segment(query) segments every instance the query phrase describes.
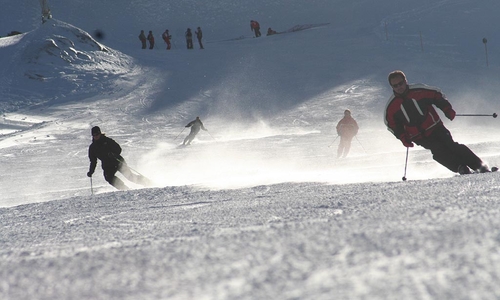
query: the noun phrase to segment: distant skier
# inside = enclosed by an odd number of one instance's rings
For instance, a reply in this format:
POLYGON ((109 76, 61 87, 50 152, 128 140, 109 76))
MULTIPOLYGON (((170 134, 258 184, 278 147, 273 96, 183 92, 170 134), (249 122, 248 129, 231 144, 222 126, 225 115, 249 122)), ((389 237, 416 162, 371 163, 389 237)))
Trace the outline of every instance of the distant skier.
POLYGON ((273 30, 269 27, 267 32, 267 36, 273 35, 278 33, 274 30, 273 30))
POLYGON ((167 48, 165 49, 170 50, 171 48, 171 35, 169 34, 169 30, 165 30, 165 31, 162 35, 163 40, 164 40, 167 45, 167 48))
POLYGON ((193 49, 192 33, 190 28, 187 28, 187 30, 185 34, 187 46, 187 49, 193 49))
POLYGON ((139 38, 142 44, 142 49, 146 49, 147 45, 146 44, 146 40, 147 42, 146 36, 143 29, 142 31, 141 29, 141 32, 139 36, 139 38))
POLYGON ((149 42, 149 49, 153 49, 155 44, 155 41, 152 31, 149 31, 149 35, 148 33, 147 39, 149 42))
POLYGON ((200 48, 200 49, 204 49, 202 42, 202 39, 203 35, 202 31, 200 27, 197 27, 197 31, 195 31, 200 48))
POLYGON ((104 135, 98 126, 96 126, 91 129, 92 138, 93 136, 92 143, 89 147, 88 155, 90 160, 90 167, 87 176, 91 178, 97 165, 97 159, 101 160, 101 163, 105 180, 119 190, 127 190, 128 188, 121 179, 115 176, 117 171, 121 172, 128 180, 141 185, 149 185, 150 183, 148 179, 142 175, 133 173, 126 163, 124 158, 120 155, 122 151, 120 145, 110 138, 104 135))
POLYGON ((251 30, 254 32, 255 36, 256 37, 260 37, 261 35, 260 30, 260 26, 259 22, 255 21, 256 20, 251 20, 250 23, 251 30))
POLYGON ((337 133, 340 137, 340 142, 338 148, 337 154, 337 158, 346 157, 348 154, 351 146, 351 142, 353 138, 358 132, 359 128, 357 123, 354 118, 352 118, 350 110, 344 110, 344 116, 338 123, 336 127, 337 133))
POLYGON ((191 130, 189 134, 184 140, 183 144, 181 145, 190 145, 190 144, 201 129, 205 131, 208 131, 204 126, 202 122, 199 117, 196 117, 196 119, 188 123, 185 127, 187 128, 191 127, 191 130))
POLYGON ((400 139, 405 147, 414 147, 413 143, 432 151, 433 159, 450 170, 462 174, 471 174, 471 169, 482 173, 491 171, 480 158, 467 147, 454 141, 450 133, 444 125, 434 107, 435 106, 444 112, 445 116, 452 121, 455 117, 456 113, 449 102, 438 88, 431 87, 421 84, 408 84, 405 74, 398 70, 389 73, 388 80, 393 90, 393 94, 386 105, 384 120, 389 131, 394 134, 396 138, 400 139))

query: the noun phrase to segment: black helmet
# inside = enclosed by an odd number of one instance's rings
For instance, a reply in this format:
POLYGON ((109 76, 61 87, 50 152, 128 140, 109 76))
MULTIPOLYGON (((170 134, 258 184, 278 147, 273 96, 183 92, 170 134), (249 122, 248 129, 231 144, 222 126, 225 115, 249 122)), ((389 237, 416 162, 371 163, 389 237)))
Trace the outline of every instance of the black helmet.
POLYGON ((91 130, 91 135, 93 136, 97 136, 95 135, 101 134, 101 131, 99 127, 98 126, 94 126, 91 130))

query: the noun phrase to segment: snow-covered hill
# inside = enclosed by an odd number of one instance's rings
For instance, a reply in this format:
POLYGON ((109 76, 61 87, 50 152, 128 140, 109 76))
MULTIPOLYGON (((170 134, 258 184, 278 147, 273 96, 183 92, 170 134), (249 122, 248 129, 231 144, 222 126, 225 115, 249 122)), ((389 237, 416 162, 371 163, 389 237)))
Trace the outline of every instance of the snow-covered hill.
MULTIPOLYGON (((25 1, 4 3, 0 12, 0 36, 16 30, 24 34, 0 38, 0 168, 0 221, 2 228, 0 235, 0 298, 13 299, 349 299, 497 298, 500 292, 494 283, 498 275, 498 173, 458 177, 433 161, 427 150, 411 148, 406 182, 402 182, 406 153, 404 147, 385 129, 382 111, 391 92, 386 75, 394 69, 404 69, 410 82, 421 82, 441 87, 459 113, 498 113, 500 52, 496 35, 498 3, 494 1, 340 1, 185 1, 136 1, 124 3, 72 0, 49 2, 54 18, 41 25, 38 5, 25 1), (117 192, 105 182, 98 168, 91 182, 87 176, 90 128, 96 125, 122 145, 128 164, 155 181, 155 188, 117 192), (348 107, 361 127, 348 158, 336 160, 335 125, 348 107), (187 134, 184 126, 199 115, 209 131, 200 133, 189 148, 177 148, 187 134), (187 27, 204 29, 205 50, 186 50, 182 37, 187 27), (252 39, 249 19, 259 20, 264 30, 270 27, 284 33, 252 39), (137 37, 141 29, 154 31, 157 41, 154 50, 142 50, 137 37), (168 52, 159 34, 168 28, 173 35, 174 48, 168 52)), ((466 144, 492 166, 500 164, 498 118, 457 117, 453 122, 445 121, 456 140, 466 144)))

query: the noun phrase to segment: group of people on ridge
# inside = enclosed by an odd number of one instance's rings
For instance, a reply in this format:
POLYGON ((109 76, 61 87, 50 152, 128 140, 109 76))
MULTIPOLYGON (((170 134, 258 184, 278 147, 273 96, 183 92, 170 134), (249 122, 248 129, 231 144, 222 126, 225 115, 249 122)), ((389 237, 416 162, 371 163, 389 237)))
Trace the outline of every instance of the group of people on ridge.
MULTIPOLYGON (((187 28, 187 30, 185 34, 187 45, 187 49, 193 49, 193 44, 192 39, 193 35, 190 28, 187 28)), ((203 35, 202 31, 200 27, 197 27, 197 29, 195 32, 199 45, 200 49, 204 49, 202 42, 203 35)))
POLYGON ((142 49, 146 49, 147 47, 147 40, 149 43, 149 49, 153 49, 155 44, 154 35, 153 37, 152 31, 149 31, 148 36, 145 35, 144 30, 141 30, 139 37, 139 41, 140 40, 142 45, 142 49))
MULTIPOLYGON (((384 114, 384 120, 388 130, 408 149, 416 144, 431 151, 434 160, 453 172, 464 174, 491 172, 490 168, 474 153, 466 146, 454 141, 449 130, 445 127, 435 108, 439 108, 450 121, 454 120, 456 113, 450 103, 439 89, 422 84, 408 84, 406 76, 402 71, 397 70, 389 73, 388 80, 393 92, 386 106, 384 114)), ((128 180, 138 184, 145 185, 151 184, 147 178, 139 174, 135 174, 127 164, 121 154, 122 150, 118 143, 103 134, 98 126, 94 126, 91 130, 92 140, 88 153, 90 164, 87 176, 92 177, 99 158, 101 162, 105 180, 117 189, 124 190, 129 188, 115 174, 120 171, 128 180)), ((337 158, 343 158, 348 155, 352 139, 358 134, 359 126, 352 116, 351 111, 347 109, 344 113, 344 117, 338 122, 336 128, 340 141, 337 151, 337 158)), ((199 117, 184 126, 191 129, 190 133, 184 140, 182 145, 189 145, 201 129, 207 131, 199 117)))
MULTIPOLYGON (((149 41, 149 49, 154 49, 155 43, 154 36, 151 29, 146 37, 144 30, 141 30, 139 37, 140 42, 141 40, 142 49, 148 49, 147 44, 149 41)), ((191 29, 187 28, 185 35, 187 49, 193 49, 193 33, 191 29)), ((251 31, 255 33, 255 37, 260 37, 261 35, 259 22, 251 19, 250 24, 251 31)), ((162 34, 162 38, 167 45, 166 49, 169 50, 171 49, 171 42, 172 36, 167 28, 162 34)), ((202 41, 203 37, 203 33, 201 27, 197 27, 197 29, 194 33, 196 36, 200 49, 204 49, 202 41)), ((274 29, 268 28, 267 33, 268 36, 273 35, 278 33, 274 29)))
MULTIPOLYGON (((147 42, 149 42, 149 49, 154 49, 155 42, 153 33, 150 30, 148 36, 145 35, 144 30, 141 30, 139 37, 142 45, 142 49, 147 49, 147 42)), ((193 34, 190 28, 187 28, 185 34, 187 49, 193 49, 193 34)), ((171 42, 172 36, 167 28, 162 34, 162 38, 167 45, 166 50, 171 50, 171 42)), ((194 34, 195 34, 199 44, 200 49, 204 49, 202 41, 203 35, 203 31, 202 33, 201 27, 197 27, 197 29, 194 34)))
MULTIPOLYGON (((254 20, 250 20, 250 27, 252 32, 254 32, 255 37, 260 37, 261 35, 259 22, 254 20)), ((267 31, 267 36, 277 34, 277 32, 269 27, 267 31)))

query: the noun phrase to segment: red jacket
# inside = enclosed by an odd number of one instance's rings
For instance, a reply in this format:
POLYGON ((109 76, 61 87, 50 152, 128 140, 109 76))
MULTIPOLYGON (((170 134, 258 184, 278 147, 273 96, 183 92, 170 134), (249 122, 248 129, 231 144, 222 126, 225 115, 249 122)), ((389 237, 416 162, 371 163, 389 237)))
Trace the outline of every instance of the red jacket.
POLYGON ((437 126, 444 126, 437 112, 434 107, 435 106, 442 110, 447 115, 452 110, 452 106, 439 89, 421 84, 409 85, 404 94, 400 95, 395 93, 389 100, 386 106, 384 120, 388 130, 394 134, 399 140, 404 135, 411 140, 418 140, 424 137, 428 137, 437 126))
POLYGON ((357 122, 350 116, 346 116, 340 120, 336 126, 337 134, 341 136, 341 137, 350 138, 354 137, 358 132, 359 128, 357 122))
POLYGON ((170 41, 171 35, 166 32, 165 31, 162 35, 163 40, 168 44, 169 42, 170 44, 170 41))

